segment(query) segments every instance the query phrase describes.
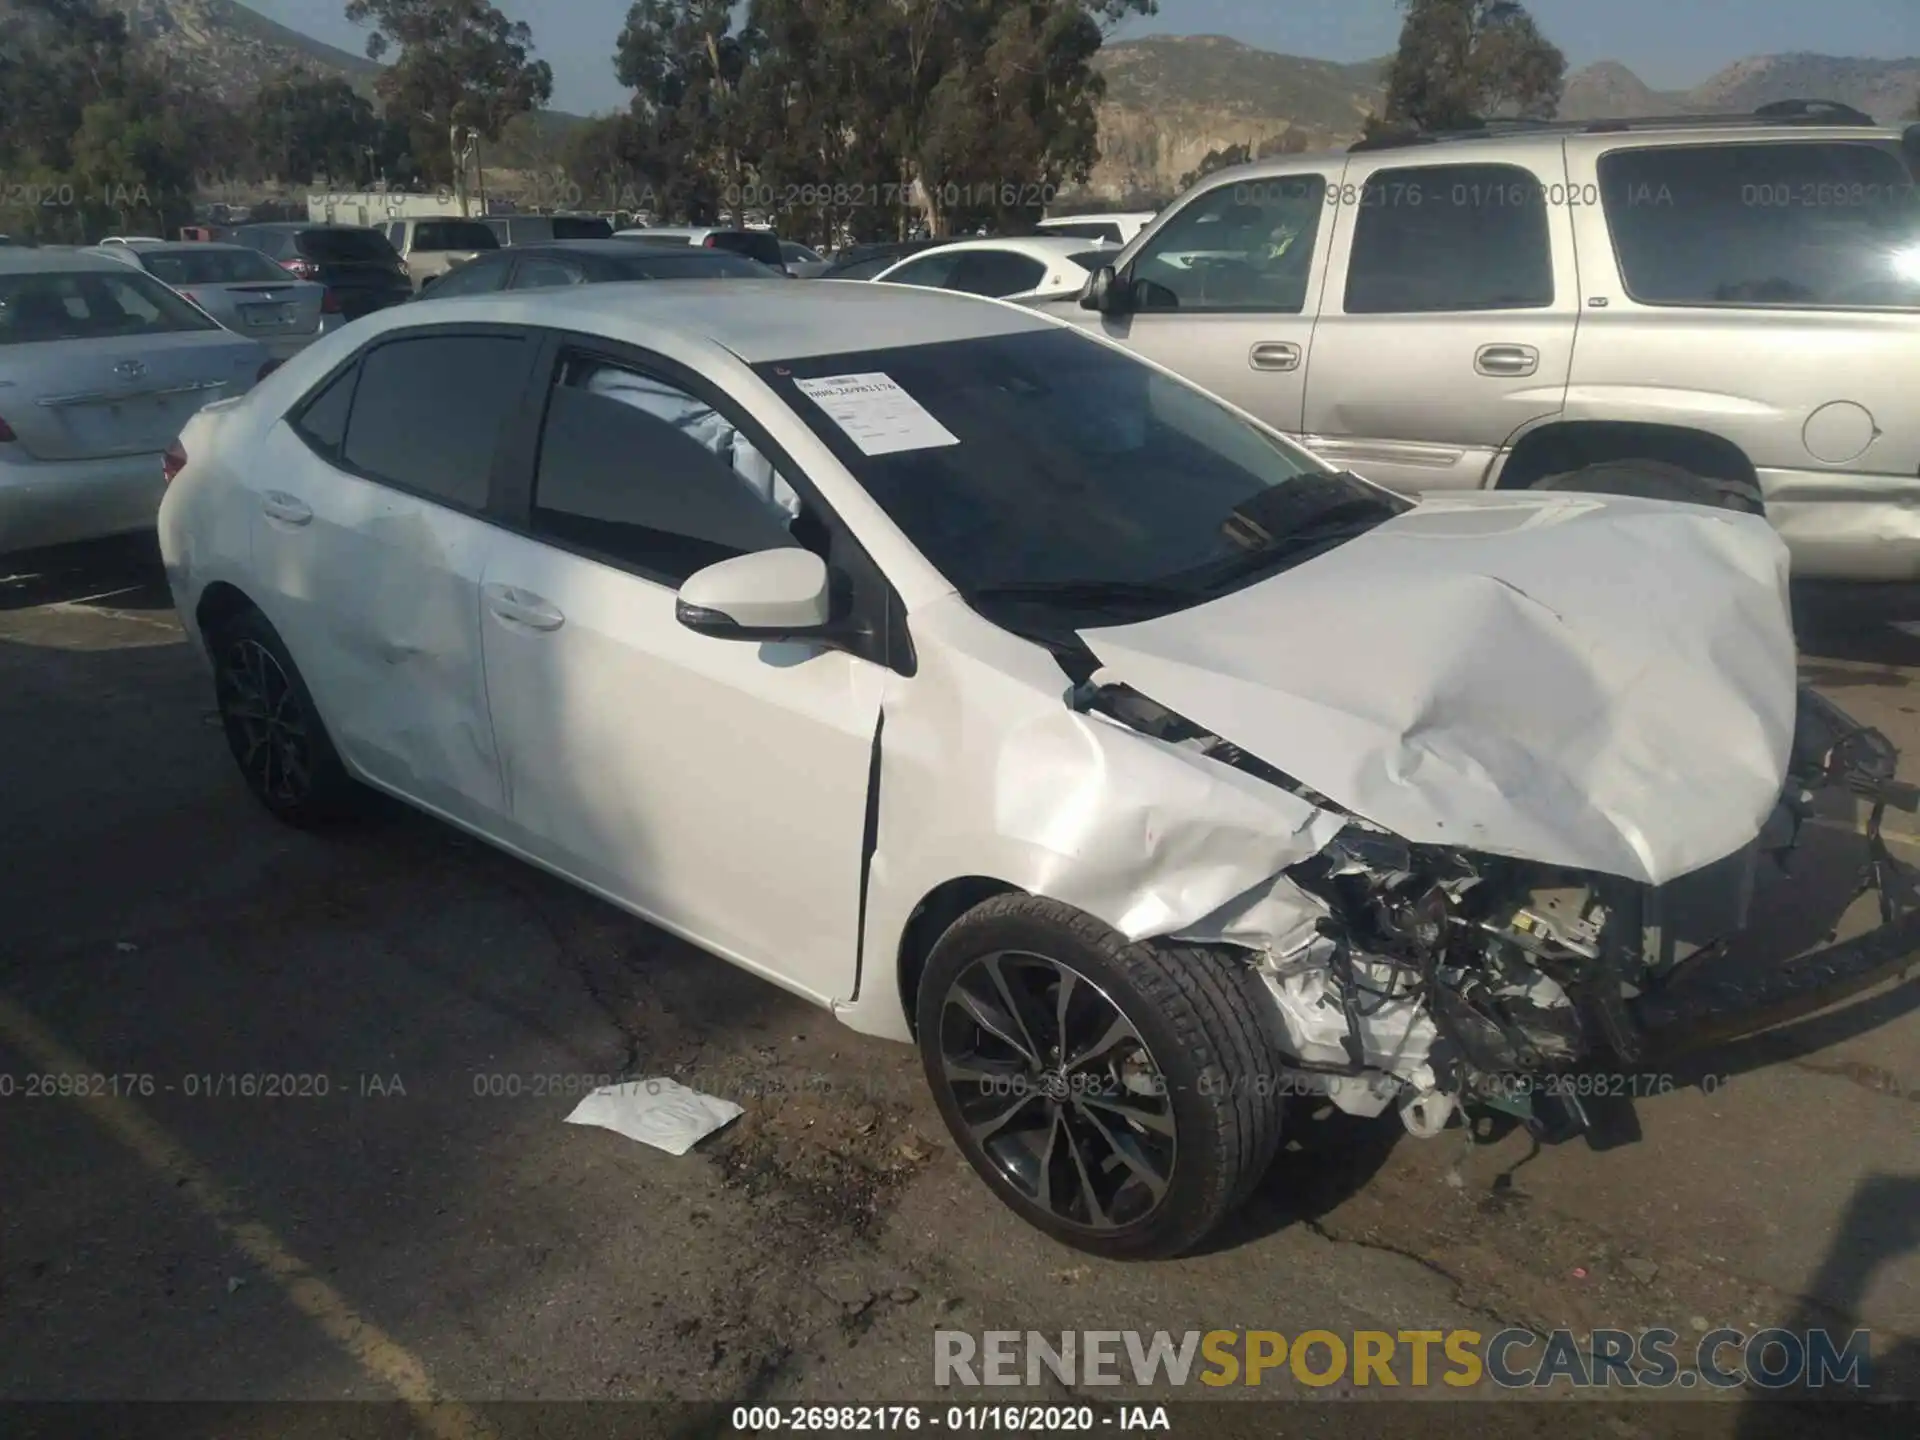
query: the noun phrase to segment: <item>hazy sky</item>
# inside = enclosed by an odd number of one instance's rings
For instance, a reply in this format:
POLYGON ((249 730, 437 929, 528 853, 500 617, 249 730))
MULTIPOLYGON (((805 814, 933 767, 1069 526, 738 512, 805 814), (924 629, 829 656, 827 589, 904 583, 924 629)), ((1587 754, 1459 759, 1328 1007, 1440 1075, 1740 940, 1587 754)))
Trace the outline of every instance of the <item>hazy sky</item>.
MULTIPOLYGON (((1601 59, 1620 59, 1655 88, 1684 88, 1747 55, 1795 51, 1886 58, 1920 55, 1920 0, 1620 0, 1530 0, 1530 8, 1546 34, 1566 52, 1575 68, 1601 59)), ((1126 26, 1121 35, 1216 33, 1288 53, 1345 61, 1369 58, 1390 52, 1398 35, 1399 11, 1393 0, 1160 0, 1158 17, 1126 26)), ((587 113, 624 104, 626 96, 613 78, 610 55, 629 0, 494 0, 508 14, 531 23, 539 55, 555 69, 555 108, 587 113)), ((365 33, 343 19, 344 0, 245 0, 253 8, 280 22, 357 54, 364 50, 365 33)))

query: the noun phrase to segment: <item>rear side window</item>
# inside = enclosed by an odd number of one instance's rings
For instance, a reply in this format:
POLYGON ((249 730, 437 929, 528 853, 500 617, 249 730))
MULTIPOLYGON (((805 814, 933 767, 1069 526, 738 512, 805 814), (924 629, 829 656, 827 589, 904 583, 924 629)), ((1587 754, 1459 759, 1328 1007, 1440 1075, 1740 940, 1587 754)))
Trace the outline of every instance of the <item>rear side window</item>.
POLYGON ((439 335, 384 343, 365 355, 341 454, 347 465, 369 476, 464 510, 479 511, 486 506, 495 444, 501 426, 517 405, 526 375, 528 346, 519 338, 477 335, 439 335))
POLYGON ((1618 150, 1601 157, 1598 167, 1601 194, 1626 288, 1636 302, 1655 305, 1920 307, 1920 202, 1916 202, 1914 176, 1894 147, 1847 141, 1781 141, 1618 150))
POLYGON ((1455 165, 1381 170, 1374 173, 1356 197, 1355 226, 1344 307, 1347 314, 1434 313, 1549 307, 1554 299, 1551 247, 1544 189, 1529 171, 1509 165, 1455 165))
POLYGON ((354 365, 331 380, 298 411, 291 422, 293 428, 316 452, 329 461, 338 461, 345 437, 349 413, 360 366, 354 365))
POLYGON ((491 250, 499 247, 492 230, 477 220, 420 221, 416 226, 413 239, 413 249, 417 251, 458 251, 491 250))
POLYGON ((602 239, 612 237, 613 226, 604 219, 589 217, 572 217, 556 216, 550 220, 551 238, 558 240, 602 239))
POLYGON ((344 227, 337 229, 317 229, 300 232, 298 236, 298 250, 305 256, 319 262, 391 262, 397 258, 397 253, 387 239, 376 230, 344 227))
POLYGON ((1047 264, 1032 257, 1006 250, 981 250, 963 253, 949 281, 948 288, 965 293, 993 297, 1005 297, 1031 291, 1040 285, 1047 272, 1047 264))
POLYGON ((218 330, 219 326, 194 306, 142 272, 127 267, 114 273, 71 271, 0 275, 0 346, 70 340, 131 338, 172 332, 218 330))

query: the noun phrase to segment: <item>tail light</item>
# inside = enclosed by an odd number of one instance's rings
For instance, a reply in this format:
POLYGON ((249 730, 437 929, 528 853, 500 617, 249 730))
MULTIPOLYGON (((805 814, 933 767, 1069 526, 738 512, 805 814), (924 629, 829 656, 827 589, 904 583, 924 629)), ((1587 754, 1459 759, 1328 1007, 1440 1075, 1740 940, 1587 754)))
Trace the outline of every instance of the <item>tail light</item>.
POLYGON ((279 359, 269 359, 260 366, 256 378, 256 383, 265 379, 284 363, 279 359))
POLYGON ((319 267, 315 262, 305 257, 295 257, 281 262, 282 267, 295 276, 304 279, 314 279, 319 274, 319 267))
POLYGON ((188 457, 180 441, 177 439, 168 446, 163 455, 162 467, 164 482, 169 483, 178 476, 187 463, 188 457))
POLYGON ((322 314, 343 314, 340 298, 330 287, 323 292, 320 308, 322 314))
POLYGON ((4 418, 0 416, 0 443, 14 442, 17 438, 16 434, 4 418))
POLYGON ((717 240, 715 235, 709 234, 703 240, 703 247, 708 248, 717 248, 717 240))

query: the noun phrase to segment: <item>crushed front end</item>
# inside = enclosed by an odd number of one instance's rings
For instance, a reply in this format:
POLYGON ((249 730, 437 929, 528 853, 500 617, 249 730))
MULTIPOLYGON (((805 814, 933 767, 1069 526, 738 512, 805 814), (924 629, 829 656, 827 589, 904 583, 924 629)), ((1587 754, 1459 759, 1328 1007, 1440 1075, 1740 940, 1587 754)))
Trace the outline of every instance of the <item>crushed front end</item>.
MULTIPOLYGON (((1343 1111, 1374 1116, 1394 1106, 1411 1134, 1431 1138, 1466 1106, 1510 1112, 1552 1139, 1580 1132, 1590 1123, 1582 1095, 1633 1093, 1630 1088, 1540 1083, 1543 1077, 1625 1072, 1675 1044, 1763 1028, 1844 998, 1897 972, 1920 945, 1920 877, 1892 854, 1880 830, 1887 808, 1920 811, 1920 791, 1894 779, 1898 754, 1881 733, 1854 722, 1824 697, 1802 689, 1787 781, 1772 818, 1748 847, 1662 886, 1406 840, 1351 814, 1335 840, 1285 875, 1312 915, 1280 944, 1249 949, 1273 1005, 1278 1048, 1343 1111), (1791 863, 1809 826, 1838 808, 1864 841, 1865 858, 1850 903, 1874 894, 1881 924, 1867 933, 1775 967, 1744 960, 1738 945, 1760 883, 1791 883, 1791 863)), ((1192 747, 1337 810, 1331 801, 1122 686, 1084 690, 1082 704, 1169 743, 1192 747)))

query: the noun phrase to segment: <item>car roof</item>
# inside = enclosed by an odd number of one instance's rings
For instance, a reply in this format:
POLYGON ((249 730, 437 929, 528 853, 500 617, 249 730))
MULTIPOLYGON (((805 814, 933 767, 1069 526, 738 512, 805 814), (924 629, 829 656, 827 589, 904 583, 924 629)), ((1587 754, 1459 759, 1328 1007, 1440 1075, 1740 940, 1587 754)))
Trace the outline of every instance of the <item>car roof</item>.
POLYGON ((545 253, 598 255, 621 258, 645 257, 652 261, 664 255, 676 260, 684 256, 696 260, 721 256, 733 262, 748 258, 734 252, 698 247, 662 247, 635 243, 640 238, 630 236, 625 238, 603 237, 545 240, 506 248, 496 253, 525 255, 545 253))
POLYGON ((1410 167, 1441 164, 1490 163, 1541 157, 1541 153, 1575 149, 1589 153, 1611 149, 1757 143, 1854 142, 1899 143, 1903 132, 1897 127, 1851 124, 1761 123, 1741 117, 1687 119, 1601 120, 1504 127, 1496 123, 1483 131, 1420 136, 1397 142, 1366 142, 1360 147, 1270 157, 1212 171, 1192 189, 1216 189, 1222 184, 1278 177, 1344 163, 1350 156, 1367 160, 1392 157, 1410 167))
POLYGON ((1036 223, 1040 227, 1056 227, 1071 224, 1085 223, 1146 221, 1151 219, 1159 212, 1151 211, 1101 211, 1049 217, 1036 223))
POLYGON ((94 250, 65 250, 50 248, 9 247, 0 247, 0 274, 25 274, 84 271, 124 274, 130 267, 128 261, 94 250))
POLYGON ((748 363, 964 340, 1059 327, 1056 322, 1030 310, 947 291, 832 281, 799 283, 772 276, 765 280, 686 280, 667 285, 634 282, 445 298, 428 307, 401 306, 368 318, 381 328, 444 323, 456 316, 565 329, 612 339, 638 341, 669 335, 688 343, 716 345, 748 363))

